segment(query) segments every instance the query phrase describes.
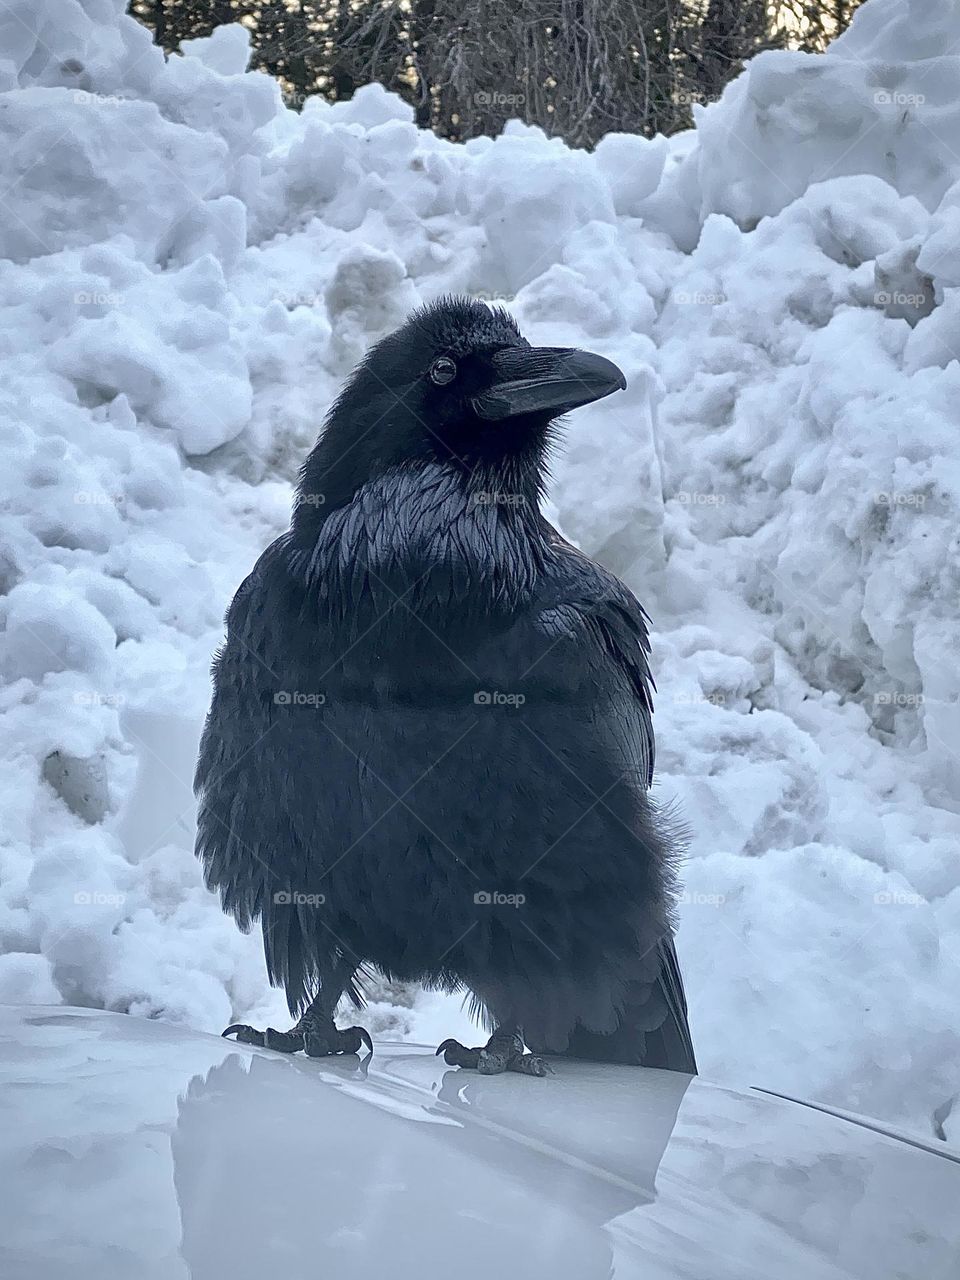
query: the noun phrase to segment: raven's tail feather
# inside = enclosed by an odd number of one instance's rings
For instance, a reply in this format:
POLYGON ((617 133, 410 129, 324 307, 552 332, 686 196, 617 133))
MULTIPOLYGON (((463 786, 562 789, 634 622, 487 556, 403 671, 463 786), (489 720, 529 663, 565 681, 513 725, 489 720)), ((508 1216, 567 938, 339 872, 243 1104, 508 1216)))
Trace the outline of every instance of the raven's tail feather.
POLYGON ((610 1034, 594 1033, 578 1024, 562 1056, 598 1061, 639 1065, 696 1074, 697 1066, 687 1015, 687 1005, 673 938, 668 936, 658 944, 659 973, 654 983, 633 983, 616 1030, 610 1034))

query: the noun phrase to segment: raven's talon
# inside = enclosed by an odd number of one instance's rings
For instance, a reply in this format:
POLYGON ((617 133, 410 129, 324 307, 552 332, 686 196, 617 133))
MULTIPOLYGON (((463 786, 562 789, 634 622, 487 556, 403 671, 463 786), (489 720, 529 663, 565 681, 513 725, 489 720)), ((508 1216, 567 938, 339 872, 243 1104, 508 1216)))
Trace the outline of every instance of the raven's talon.
POLYGON ((246 1024, 232 1024, 221 1033, 222 1037, 227 1037, 236 1032, 237 1042, 272 1049, 279 1052, 294 1053, 303 1048, 303 1035, 295 1029, 289 1032, 281 1032, 269 1027, 263 1032, 246 1024))
POLYGON ((516 1028, 502 1027, 496 1029, 484 1047, 469 1049, 453 1039, 445 1040, 436 1051, 436 1057, 442 1054, 447 1065, 475 1069, 482 1075, 495 1075, 510 1071, 538 1077, 554 1074, 554 1069, 549 1062, 537 1055, 525 1053, 522 1031, 516 1028))
POLYGON ((323 1057, 341 1054, 347 1055, 358 1054, 362 1046, 366 1047, 368 1055, 373 1056, 373 1043, 368 1031, 362 1027, 354 1026, 341 1031, 333 1027, 305 1027, 302 1039, 305 1053, 311 1057, 323 1057))
POLYGON ((366 1028, 358 1026, 354 1026, 337 1032, 337 1036, 341 1042, 341 1046, 338 1051, 344 1054, 359 1054, 361 1047, 365 1047, 368 1055, 372 1056, 374 1051, 372 1039, 366 1028))
POLYGON ((556 1074, 555 1070, 549 1061, 535 1054, 521 1054, 512 1059, 508 1065, 507 1070, 538 1077, 543 1077, 549 1074, 556 1074))
POLYGON ((447 1065, 476 1069, 482 1052, 481 1048, 467 1048, 454 1039, 448 1038, 436 1049, 435 1057, 442 1054, 447 1065))
POLYGON ((231 1024, 221 1034, 222 1038, 228 1037, 233 1033, 237 1033, 237 1042, 255 1045, 259 1047, 265 1047, 265 1033, 245 1024, 231 1024))

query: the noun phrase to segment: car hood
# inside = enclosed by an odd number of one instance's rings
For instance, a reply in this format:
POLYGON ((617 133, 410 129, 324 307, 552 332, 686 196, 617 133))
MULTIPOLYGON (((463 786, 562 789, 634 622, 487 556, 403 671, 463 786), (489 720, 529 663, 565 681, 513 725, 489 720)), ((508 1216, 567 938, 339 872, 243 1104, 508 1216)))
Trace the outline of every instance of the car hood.
POLYGON ((0 1078, 4 1116, 0 1134, 0 1272, 11 1279, 213 1280, 416 1277, 445 1271, 465 1280, 510 1274, 555 1280, 608 1279, 761 1280, 915 1280, 956 1274, 960 1249, 960 1159, 953 1153, 761 1092, 732 1090, 671 1072, 563 1061, 552 1078, 491 1077, 450 1069, 423 1047, 380 1043, 366 1073, 355 1058, 324 1060, 286 1057, 158 1022, 88 1009, 0 1007, 0 1078))

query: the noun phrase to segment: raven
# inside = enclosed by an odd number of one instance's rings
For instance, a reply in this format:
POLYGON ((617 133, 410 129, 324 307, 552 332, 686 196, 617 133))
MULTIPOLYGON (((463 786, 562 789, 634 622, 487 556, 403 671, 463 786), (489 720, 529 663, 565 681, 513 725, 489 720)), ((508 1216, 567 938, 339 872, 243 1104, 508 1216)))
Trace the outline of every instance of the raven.
POLYGON ((654 763, 647 615, 623 583, 564 540, 539 511, 548 451, 559 415, 626 387, 622 372, 607 359, 574 349, 530 347, 509 314, 468 298, 450 296, 418 311, 368 353, 343 389, 301 471, 290 529, 266 549, 230 604, 195 775, 199 802, 197 848, 207 882, 244 931, 260 919, 269 979, 283 988, 296 1025, 288 1032, 229 1026, 241 1041, 318 1056, 373 1048, 364 1028, 337 1029, 333 1016, 345 992, 360 1007, 369 973, 470 995, 491 1036, 481 1049, 446 1040, 437 1051, 452 1065, 543 1076, 553 1055, 697 1071, 671 927, 679 833, 649 795, 654 763))

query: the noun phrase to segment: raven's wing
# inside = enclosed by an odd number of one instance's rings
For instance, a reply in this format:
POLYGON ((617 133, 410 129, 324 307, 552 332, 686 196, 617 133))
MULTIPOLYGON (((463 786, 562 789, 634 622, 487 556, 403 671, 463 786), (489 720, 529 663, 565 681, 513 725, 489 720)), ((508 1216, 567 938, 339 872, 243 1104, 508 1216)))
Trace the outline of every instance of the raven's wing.
MULTIPOLYGON (((654 683, 649 664, 650 647, 647 615, 637 600, 619 579, 587 557, 547 525, 547 541, 558 560, 562 601, 540 617, 548 626, 567 631, 574 616, 587 670, 604 673, 598 684, 616 692, 609 700, 600 728, 615 759, 642 789, 649 789, 653 779, 655 748, 652 720, 654 683)), ((646 956, 649 979, 630 982, 618 1029, 610 1035, 598 1035, 578 1026, 567 1051, 570 1056, 633 1063, 695 1073, 697 1068, 688 1022, 686 998, 672 935, 667 931, 646 956)), ((677 823, 669 815, 659 814, 656 818, 662 834, 664 859, 673 858, 680 833, 677 823)))
POLYGON ((570 631, 572 621, 575 632, 588 641, 581 657, 587 669, 601 672, 608 678, 600 683, 618 685, 623 695, 617 701, 612 725, 624 765, 646 790, 653 782, 655 743, 652 719, 655 685, 649 664, 650 648, 647 614, 630 590, 615 576, 570 544, 551 526, 547 525, 548 543, 557 557, 558 571, 553 576, 559 598, 555 607, 544 609, 539 618, 546 630, 570 631))
MULTIPOLYGON (((296 901, 290 889, 310 888, 309 846, 323 826, 302 812, 291 787, 290 762, 303 758, 305 719, 287 706, 291 692, 309 688, 285 639, 301 606, 301 590, 288 570, 289 554, 283 537, 268 547, 237 592, 226 614, 226 640, 214 659, 212 701, 201 740, 194 784, 199 801, 196 852, 202 863, 207 887, 218 891, 223 905, 245 932, 260 919, 270 982, 284 988, 292 1013, 302 1008, 315 992, 319 974, 315 912, 309 901, 296 901)), ((311 739, 313 751, 322 746, 311 739)))

